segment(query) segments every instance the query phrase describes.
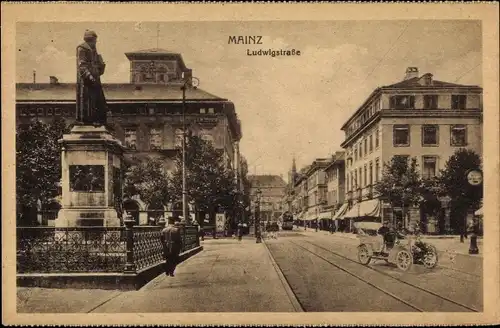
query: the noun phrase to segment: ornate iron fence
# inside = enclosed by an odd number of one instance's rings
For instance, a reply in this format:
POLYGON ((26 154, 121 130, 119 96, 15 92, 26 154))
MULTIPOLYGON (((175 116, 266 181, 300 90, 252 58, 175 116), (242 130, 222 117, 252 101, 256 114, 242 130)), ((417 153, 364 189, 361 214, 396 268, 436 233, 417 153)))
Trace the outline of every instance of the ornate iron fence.
POLYGON ((138 270, 154 265, 162 261, 164 256, 163 253, 163 247, 161 241, 160 242, 161 227, 136 227, 133 228, 133 250, 135 267, 138 270))
POLYGON ((25 227, 17 229, 17 273, 68 272, 115 272, 123 270, 125 262, 125 240, 122 228, 86 227, 63 228, 45 227, 25 227))
MULTIPOLYGON (((164 260, 163 247, 160 240, 162 226, 133 226, 134 221, 125 221, 127 227, 77 227, 67 228, 45 227, 17 227, 17 273, 56 273, 97 272, 134 272, 160 263, 164 260)), ((200 245, 197 226, 181 226, 182 246, 182 252, 190 250, 200 245)))

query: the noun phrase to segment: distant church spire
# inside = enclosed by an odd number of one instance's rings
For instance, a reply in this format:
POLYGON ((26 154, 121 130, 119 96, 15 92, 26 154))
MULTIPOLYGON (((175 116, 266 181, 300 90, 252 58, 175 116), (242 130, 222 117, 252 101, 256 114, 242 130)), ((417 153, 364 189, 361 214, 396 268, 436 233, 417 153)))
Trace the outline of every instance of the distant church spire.
POLYGON ((294 154, 292 162, 292 166, 291 170, 289 174, 289 184, 293 187, 294 183, 295 185, 296 173, 297 175, 296 167, 296 163, 295 156, 294 154))

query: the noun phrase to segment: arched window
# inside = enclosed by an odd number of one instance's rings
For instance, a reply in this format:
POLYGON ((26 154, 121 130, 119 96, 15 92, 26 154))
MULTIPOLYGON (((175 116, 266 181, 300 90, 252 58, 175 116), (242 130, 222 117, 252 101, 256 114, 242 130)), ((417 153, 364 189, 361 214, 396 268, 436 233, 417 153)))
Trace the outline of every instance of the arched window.
POLYGON ((148 217, 148 223, 149 225, 153 225, 157 223, 158 219, 162 216, 164 216, 164 208, 163 204, 160 203, 162 202, 154 202, 148 206, 148 213, 147 211, 148 217))

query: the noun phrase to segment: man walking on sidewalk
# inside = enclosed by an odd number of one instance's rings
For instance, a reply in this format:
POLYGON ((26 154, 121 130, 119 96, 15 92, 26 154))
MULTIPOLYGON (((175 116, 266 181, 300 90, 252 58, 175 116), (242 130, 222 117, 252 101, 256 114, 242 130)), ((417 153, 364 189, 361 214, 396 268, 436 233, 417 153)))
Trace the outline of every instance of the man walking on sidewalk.
POLYGON ((170 217, 168 220, 168 224, 162 231, 160 237, 163 246, 165 261, 165 275, 173 277, 175 269, 179 261, 179 255, 182 247, 181 242, 182 244, 180 229, 174 225, 174 218, 170 217))

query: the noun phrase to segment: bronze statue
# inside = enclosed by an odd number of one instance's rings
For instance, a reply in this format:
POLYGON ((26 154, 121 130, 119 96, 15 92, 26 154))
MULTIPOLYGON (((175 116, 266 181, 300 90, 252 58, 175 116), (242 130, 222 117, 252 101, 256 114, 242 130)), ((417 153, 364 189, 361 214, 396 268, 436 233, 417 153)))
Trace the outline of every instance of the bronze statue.
POLYGON ((106 101, 102 87, 100 77, 105 72, 105 64, 102 58, 98 53, 96 47, 97 39, 97 35, 94 31, 86 30, 84 36, 84 42, 77 47, 77 84, 76 107, 76 119, 79 124, 100 126, 101 125, 106 125, 106 101))

